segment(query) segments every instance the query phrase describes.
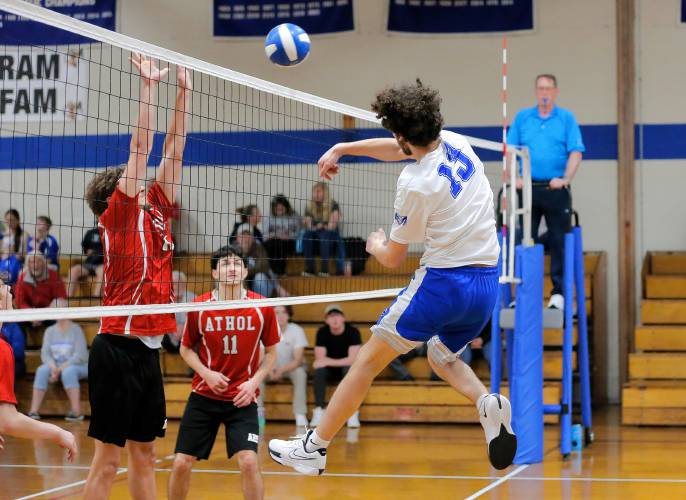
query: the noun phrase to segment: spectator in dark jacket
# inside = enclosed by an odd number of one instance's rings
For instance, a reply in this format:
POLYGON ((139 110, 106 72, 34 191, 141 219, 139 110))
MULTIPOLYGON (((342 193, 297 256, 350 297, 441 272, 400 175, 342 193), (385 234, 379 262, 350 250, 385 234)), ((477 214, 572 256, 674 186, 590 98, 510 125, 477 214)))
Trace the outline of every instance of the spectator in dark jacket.
POLYGON ((270 258, 271 266, 272 270, 278 275, 282 275, 286 274, 287 257, 291 256, 295 254, 295 245, 301 225, 301 218, 292 208, 288 198, 283 195, 279 194, 272 199, 270 216, 268 220, 267 240, 265 241, 264 246, 270 258))
POLYGON ((86 232, 81 243, 83 252, 85 256, 84 261, 71 267, 70 272, 68 295, 71 297, 75 296, 81 279, 88 277, 95 278, 95 282, 92 291, 92 296, 100 297, 103 281, 103 265, 104 261, 101 235, 97 227, 86 232))
POLYGON ((237 214, 240 220, 235 223, 229 239, 229 244, 235 244, 238 232, 238 228, 244 224, 248 224, 251 229, 251 233, 256 241, 261 244, 264 242, 262 234, 258 226, 262 219, 262 215, 259 208, 257 205, 251 204, 237 209, 237 214))

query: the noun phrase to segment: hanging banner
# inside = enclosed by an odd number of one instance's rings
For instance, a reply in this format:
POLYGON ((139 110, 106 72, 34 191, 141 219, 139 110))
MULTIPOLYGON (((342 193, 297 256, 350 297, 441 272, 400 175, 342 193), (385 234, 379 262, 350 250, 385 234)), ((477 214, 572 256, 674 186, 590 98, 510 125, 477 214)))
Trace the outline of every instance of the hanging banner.
MULTIPOLYGON (((91 43, 91 39, 74 33, 49 26, 42 23, 28 20, 22 17, 4 12, 0 10, 0 45, 59 45, 85 43, 91 43)), ((110 30, 115 31, 116 0, 30 0, 31 3, 54 11, 110 30)))
POLYGON ((0 88, 0 123, 19 121, 54 121, 67 122, 85 118, 89 84, 89 62, 82 58, 83 49, 77 47, 64 52, 57 52, 55 48, 45 48, 33 47, 29 48, 0 46, 0 80, 3 84, 0 88))
POLYGON ((681 0, 681 14, 680 18, 682 23, 686 23, 686 0, 681 0))
POLYGON ((390 0, 388 24, 388 31, 439 34, 451 33, 504 32, 526 30, 533 30, 533 0, 390 0))
POLYGON ((321 0, 313 1, 291 0, 214 0, 213 16, 214 30, 214 36, 223 37, 238 37, 265 36, 274 26, 284 23, 292 23, 298 25, 310 35, 335 32, 350 31, 354 29, 353 13, 353 0, 321 0))

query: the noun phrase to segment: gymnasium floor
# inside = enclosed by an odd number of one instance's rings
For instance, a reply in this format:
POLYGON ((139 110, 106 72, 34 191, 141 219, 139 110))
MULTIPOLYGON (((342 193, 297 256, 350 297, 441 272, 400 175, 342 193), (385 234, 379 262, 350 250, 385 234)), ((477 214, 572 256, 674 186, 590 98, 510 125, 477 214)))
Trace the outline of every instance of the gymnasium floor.
MULTIPOLYGON (((264 449, 259 450, 265 476, 266 497, 277 499, 405 499, 482 498, 497 499, 686 498, 686 429, 620 427, 618 409, 594 415, 596 442, 580 454, 574 453, 568 461, 562 461, 556 446, 557 426, 546 426, 546 456, 543 465, 514 466, 503 472, 492 471, 487 462, 481 428, 471 425, 365 425, 358 431, 343 431, 329 452, 328 475, 312 478, 293 474, 269 460, 264 449)), ((66 425, 78 436, 81 452, 77 465, 64 467, 60 451, 51 444, 7 438, 4 452, 0 456, 0 498, 79 499, 92 452, 92 443, 86 436, 87 422, 66 425)), ((189 499, 241 498, 240 483, 235 462, 226 460, 223 436, 214 448, 211 459, 200 463, 193 477, 189 499)), ((178 422, 172 422, 166 438, 158 442, 158 498, 166 498, 166 485, 178 422)), ((122 468, 113 489, 112 499, 128 499, 126 472, 122 468)), ((293 425, 267 424, 266 438, 287 436, 295 432, 293 425)))

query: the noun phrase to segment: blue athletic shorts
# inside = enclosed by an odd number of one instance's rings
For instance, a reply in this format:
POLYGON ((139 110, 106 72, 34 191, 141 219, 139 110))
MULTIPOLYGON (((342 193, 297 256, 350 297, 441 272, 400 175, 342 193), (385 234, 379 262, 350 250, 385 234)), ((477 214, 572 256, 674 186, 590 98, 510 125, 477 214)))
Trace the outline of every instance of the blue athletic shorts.
POLYGON ((490 318, 496 303, 498 280, 497 267, 486 267, 466 266, 454 268, 421 268, 416 271, 408 286, 402 290, 390 306, 383 312, 375 325, 371 329, 374 334, 380 335, 400 353, 405 353, 423 342, 439 340, 451 353, 458 353, 479 334, 490 318))

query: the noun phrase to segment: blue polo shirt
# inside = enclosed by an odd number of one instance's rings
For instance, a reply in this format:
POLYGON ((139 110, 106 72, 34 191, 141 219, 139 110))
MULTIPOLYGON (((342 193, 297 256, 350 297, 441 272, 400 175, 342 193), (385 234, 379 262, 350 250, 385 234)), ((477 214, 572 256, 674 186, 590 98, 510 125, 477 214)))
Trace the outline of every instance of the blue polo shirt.
POLYGON ((507 139, 508 144, 529 147, 531 161, 532 179, 538 181, 542 181, 564 176, 567 161, 569 154, 576 151, 581 152, 585 150, 579 126, 572 112, 554 105, 550 115, 545 118, 540 117, 537 106, 530 108, 526 108, 518 112, 508 132, 507 139))

